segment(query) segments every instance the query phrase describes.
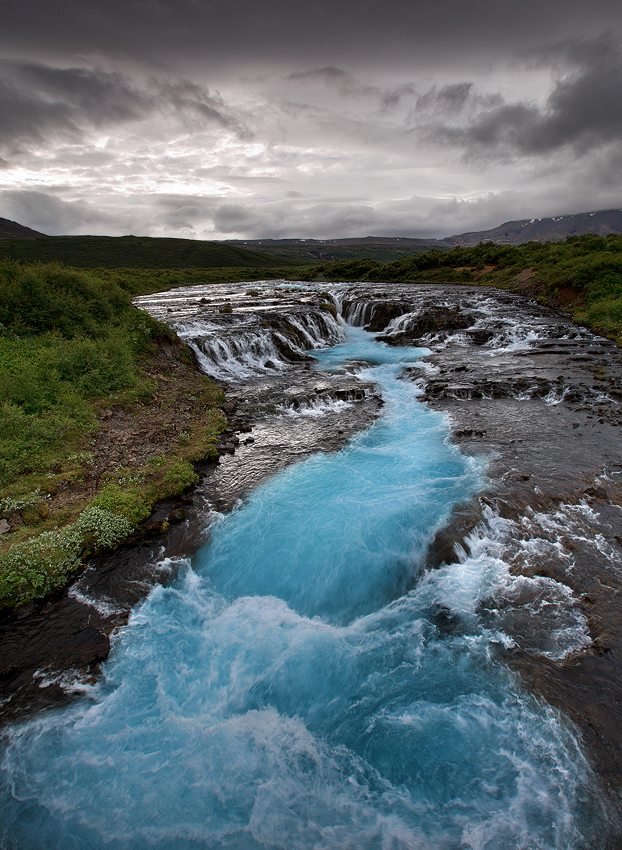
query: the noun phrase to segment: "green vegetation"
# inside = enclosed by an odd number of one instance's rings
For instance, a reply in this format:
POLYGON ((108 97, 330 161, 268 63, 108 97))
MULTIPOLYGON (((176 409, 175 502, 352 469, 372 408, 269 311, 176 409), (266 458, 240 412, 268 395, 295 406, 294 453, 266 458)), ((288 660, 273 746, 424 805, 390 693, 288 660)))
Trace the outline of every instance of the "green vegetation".
POLYGON ((132 306, 131 295, 169 288, 171 275, 155 271, 89 272, 57 265, 23 265, 6 260, 0 263, 0 514, 5 529, 0 538, 0 606, 13 606, 44 595, 64 584, 86 554, 118 544, 147 517, 158 500, 178 494, 197 480, 192 463, 217 454, 216 441, 226 421, 219 408, 223 393, 192 367, 187 352, 172 330, 132 306), (155 455, 142 447, 144 442, 160 448, 155 455), (119 465, 127 457, 131 465, 119 465))
POLYGON ((170 331, 133 307, 127 292, 92 275, 59 266, 24 266, 6 260, 0 265, 0 426, 2 437, 0 448, 0 485, 5 486, 34 467, 50 462, 62 445, 71 447, 95 426, 96 421, 90 400, 115 395, 123 402, 149 397, 153 387, 139 366, 139 353, 150 348, 158 335, 171 335, 170 331))
POLYGON ((437 247, 441 250, 449 250, 449 246, 445 246, 437 240, 375 237, 333 240, 304 240, 294 239, 272 240, 247 240, 238 242, 234 240, 229 243, 273 256, 273 262, 281 263, 287 261, 299 264, 315 264, 328 261, 352 261, 362 259, 371 259, 384 263, 437 247))
MULTIPOLYGON (((171 330, 133 307, 131 297, 179 286, 264 279, 371 281, 429 281, 494 285, 537 297, 544 303, 572 309, 575 319, 622 344, 622 236, 583 235, 556 242, 503 246, 488 242, 473 247, 426 251, 386 263, 368 258, 297 267, 263 267, 253 254, 253 265, 235 265, 229 257, 213 254, 226 268, 183 268, 195 254, 174 252, 175 245, 189 240, 151 240, 172 243, 168 261, 161 252, 155 268, 132 268, 150 251, 149 240, 107 240, 103 237, 74 237, 81 244, 80 269, 51 264, 23 264, 10 259, 0 261, 0 496, 0 607, 15 606, 61 587, 89 554, 123 541, 149 516, 156 501, 179 494, 197 480, 193 463, 217 455, 216 442, 225 425, 222 392, 193 368, 187 350, 171 330), (93 268, 106 261, 108 268, 93 268)), ((5 248, 17 243, 27 251, 44 242, 62 244, 62 238, 42 240, 3 240, 5 248)), ((244 249, 216 246, 237 253, 238 260, 248 262, 244 249)), ((335 309, 326 300, 321 309, 335 309)))
POLYGON ((505 246, 490 242, 471 247, 458 247, 448 251, 433 250, 384 264, 369 260, 328 263, 314 268, 315 275, 324 280, 391 282, 426 281, 491 284, 538 297, 541 302, 572 309, 575 320, 622 344, 622 236, 612 235, 605 237, 587 234, 569 237, 563 242, 530 242, 517 246, 505 246))
MULTIPOLYGON (((265 268, 275 265, 275 259, 261 252, 215 242, 174 238, 83 236, 46 236, 30 239, 0 239, 0 256, 22 262, 59 262, 78 268, 127 268, 160 269, 239 267, 265 268)), ((280 258, 279 263, 289 265, 289 260, 280 258)))

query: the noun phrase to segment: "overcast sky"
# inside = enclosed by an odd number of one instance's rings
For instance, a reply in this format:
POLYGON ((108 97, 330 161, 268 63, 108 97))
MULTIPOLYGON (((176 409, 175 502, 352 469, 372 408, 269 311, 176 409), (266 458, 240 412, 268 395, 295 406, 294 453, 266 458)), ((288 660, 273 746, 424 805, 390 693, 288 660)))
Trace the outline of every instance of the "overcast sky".
POLYGON ((511 219, 540 217, 622 206, 622 4, 617 0, 470 0, 185 0, 22 0, 4 6, 0 46, 0 215, 49 234, 129 234, 210 239, 367 236, 441 236, 492 227, 511 219))

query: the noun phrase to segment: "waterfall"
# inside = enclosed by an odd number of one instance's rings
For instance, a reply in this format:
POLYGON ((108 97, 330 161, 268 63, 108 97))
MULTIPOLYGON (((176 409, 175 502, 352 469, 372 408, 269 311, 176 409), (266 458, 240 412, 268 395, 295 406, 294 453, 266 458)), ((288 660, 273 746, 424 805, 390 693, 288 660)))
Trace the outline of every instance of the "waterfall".
POLYGON ((204 323, 194 321, 188 325, 181 324, 177 326, 178 335, 193 348, 203 372, 216 379, 238 381, 262 374, 269 374, 286 369, 293 362, 309 360, 308 350, 318 349, 335 344, 343 338, 343 325, 327 311, 308 312, 292 313, 251 322, 246 319, 243 323, 219 326, 212 317, 204 323))

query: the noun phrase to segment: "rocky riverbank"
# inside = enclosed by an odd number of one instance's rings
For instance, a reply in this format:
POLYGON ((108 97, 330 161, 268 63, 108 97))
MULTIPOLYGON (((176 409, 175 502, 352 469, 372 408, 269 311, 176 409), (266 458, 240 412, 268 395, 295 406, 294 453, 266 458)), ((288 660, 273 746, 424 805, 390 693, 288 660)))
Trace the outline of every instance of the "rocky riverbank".
MULTIPOLYGON (((189 496, 163 504, 151 519, 152 536, 96 560, 65 594, 23 611, 2 629, 0 647, 6 662, 1 688, 4 716, 9 721, 25 712, 66 700, 85 690, 109 650, 110 634, 125 622, 132 607, 156 581, 167 581, 179 557, 192 553, 208 533, 214 514, 228 509, 267 476, 308 453, 335 450, 374 418, 381 403, 372 386, 361 385, 352 374, 318 374, 307 351, 339 341, 337 313, 376 332, 390 345, 421 345, 430 350, 421 365, 404 371, 402 379, 419 382, 422 401, 449 415, 452 437, 466 453, 488 457, 488 482, 483 493, 459 509, 429 547, 430 568, 486 546, 509 565, 513 579, 500 597, 480 600, 479 615, 508 639, 498 647, 499 661, 513 666, 529 687, 578 723, 598 773, 611 788, 619 787, 622 738, 616 720, 622 692, 622 561, 621 352, 612 344, 573 324, 567 315, 544 308, 527 298, 483 287, 381 284, 332 287, 321 293, 307 287, 280 287, 275 283, 184 289, 142 299, 141 307, 172 324, 194 349, 197 360, 224 388, 229 426, 220 444, 220 462, 201 468, 202 481, 189 496)), ((438 628, 460 628, 460 612, 438 611, 438 628)))
MULTIPOLYGON (((153 514, 126 543, 91 559, 87 568, 59 592, 5 614, 0 624, 0 717, 5 724, 40 710, 65 703, 88 691, 109 651, 114 632, 126 623, 133 607, 147 595, 155 583, 168 581, 175 573, 176 559, 193 553, 220 512, 229 510, 265 478, 302 457, 320 451, 336 451, 376 416, 382 403, 373 386, 364 384, 349 375, 336 378, 310 370, 312 359, 305 352, 313 340, 296 326, 284 326, 282 314, 288 310, 319 323, 319 343, 338 340, 339 330, 334 318, 335 308, 314 297, 311 304, 300 305, 299 298, 278 293, 271 310, 270 297, 246 296, 240 287, 241 296, 253 304, 261 334, 275 334, 279 348, 270 349, 275 363, 250 381, 230 383, 228 371, 217 372, 225 400, 220 407, 228 422, 218 442, 216 455, 210 450, 194 467, 201 480, 179 496, 161 500, 153 514), (332 330, 324 324, 324 315, 332 322, 332 330), (290 416, 298 410, 309 415, 290 416)), ((198 362, 207 358, 196 346, 194 370, 180 355, 179 345, 162 344, 151 370, 159 388, 149 404, 138 411, 118 406, 104 409, 94 441, 93 458, 78 481, 58 488, 52 497, 53 509, 61 509, 94 492, 106 473, 121 468, 127 475, 150 457, 162 455, 187 435, 194 438, 200 410, 196 410, 206 390, 198 362)), ((218 335, 223 339, 236 323, 230 313, 219 309, 230 300, 216 287, 205 287, 213 302, 218 335)), ((204 289, 193 293, 198 311, 208 312, 201 302, 204 289)), ((187 317, 188 309, 182 302, 174 318, 187 317)), ((144 299, 156 303, 167 298, 167 293, 144 299)), ((162 317, 171 319, 172 307, 161 308, 162 317)))
MULTIPOLYGON (((622 353, 610 342, 574 325, 568 315, 541 307, 533 300, 495 289, 424 286, 391 288, 386 296, 400 312, 381 337, 391 345, 424 345, 430 349, 425 376, 415 369, 403 378, 421 382, 423 402, 449 415, 453 439, 465 452, 489 458, 487 489, 471 503, 459 507, 449 525, 440 531, 429 552, 430 567, 455 559, 460 547, 472 551, 494 516, 506 521, 501 534, 496 537, 497 553, 520 578, 503 598, 481 600, 481 615, 513 639, 501 654, 531 688, 571 717, 581 729, 597 770, 610 787, 620 788, 622 744, 618 718, 622 695, 622 453, 621 449, 622 353), (564 651, 563 632, 574 633, 582 624, 586 635, 584 646, 564 651), (559 594, 570 600, 574 615, 560 620, 559 594), (552 634, 562 645, 553 646, 552 634)), ((362 293, 356 288, 342 296, 346 312, 370 311, 372 292, 362 293)))

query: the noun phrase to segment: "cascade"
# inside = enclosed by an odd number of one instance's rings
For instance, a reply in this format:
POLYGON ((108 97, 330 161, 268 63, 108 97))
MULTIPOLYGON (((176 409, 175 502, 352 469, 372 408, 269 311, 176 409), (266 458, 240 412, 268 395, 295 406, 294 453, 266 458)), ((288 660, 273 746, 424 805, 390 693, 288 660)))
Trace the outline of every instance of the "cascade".
POLYGON ((399 377, 404 369, 416 366, 424 350, 386 346, 361 329, 351 328, 342 344, 313 352, 327 372, 355 362, 364 378, 378 384, 386 401, 382 417, 338 453, 314 455, 261 485, 239 508, 215 523, 209 540, 191 560, 178 560, 176 580, 153 591, 118 637, 101 681, 78 704, 11 729, 6 737, 2 765, 1 842, 20 848, 192 848, 403 848, 585 848, 595 839, 593 826, 602 816, 589 767, 569 726, 559 714, 526 693, 497 657, 508 639, 498 622, 487 625, 477 610, 510 575, 503 557, 503 533, 480 531, 455 563, 424 573, 425 550, 454 505, 482 485, 483 467, 447 442, 445 419, 417 402, 418 386, 399 377))
POLYGON ((236 324, 229 327, 211 323, 203 324, 195 321, 178 325, 178 333, 194 350, 203 370, 213 378, 239 380, 284 369, 292 362, 308 359, 307 351, 333 344, 341 339, 343 333, 341 325, 330 313, 324 311, 291 313, 275 318, 258 316, 254 322, 245 315, 242 327, 236 324))

